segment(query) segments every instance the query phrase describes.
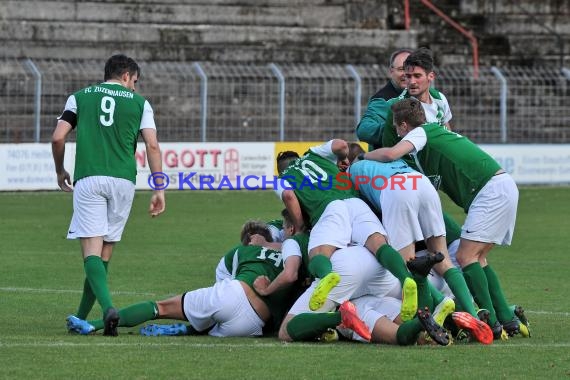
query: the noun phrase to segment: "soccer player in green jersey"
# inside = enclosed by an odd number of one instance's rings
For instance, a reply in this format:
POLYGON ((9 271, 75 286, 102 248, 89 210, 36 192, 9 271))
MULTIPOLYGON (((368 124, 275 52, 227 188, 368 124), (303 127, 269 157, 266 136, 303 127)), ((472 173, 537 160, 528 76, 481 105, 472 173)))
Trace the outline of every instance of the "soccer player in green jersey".
MULTIPOLYGON (((382 213, 382 222, 387 232, 392 246, 401 253, 406 262, 416 257, 415 251, 416 243, 425 241, 430 251, 434 253, 439 252, 438 261, 434 266, 435 271, 444 278, 452 291, 461 309, 468 312, 473 316, 477 316, 470 291, 460 270, 453 265, 449 255, 445 236, 446 230, 439 195, 427 177, 409 167, 403 160, 399 160, 388 162, 379 162, 368 160, 360 160, 352 163, 349 169, 350 178, 355 186, 359 186, 360 193, 378 211, 382 213), (386 178, 386 186, 378 187, 378 181, 373 178, 386 178), (394 186, 394 179, 403 181, 400 186, 394 186), (364 183, 359 183, 363 177, 369 179, 364 183)), ((436 258, 432 255, 426 255, 425 259, 436 258)), ((356 151, 359 145, 351 150, 356 151)), ((417 283, 421 279, 415 278, 417 283)), ((421 281, 426 281, 424 277, 421 281)))
MULTIPOLYGON (((281 245, 280 249, 282 254, 284 270, 272 281, 266 276, 259 276, 253 283, 254 288, 259 295, 266 296, 285 288, 289 287, 299 281, 299 287, 308 287, 311 275, 308 270, 308 246, 309 234, 304 231, 297 231, 288 210, 282 210, 283 222, 283 229, 285 238, 281 245)), ((262 245, 270 249, 270 243, 262 240, 262 245)), ((255 235, 251 237, 253 243, 255 237, 262 235, 255 235)))
POLYGON ((494 159, 465 137, 445 129, 436 123, 426 123, 424 111, 419 101, 412 99, 406 99, 393 104, 394 124, 403 140, 391 148, 381 148, 365 154, 363 158, 381 161, 391 161, 411 153, 418 167, 425 175, 440 179, 439 184, 442 191, 467 213, 461 234, 460 243, 456 256, 468 286, 478 306, 489 311, 488 321, 498 339, 504 332, 511 336, 520 332, 524 336, 529 336, 528 326, 521 323, 506 300, 497 275, 487 261, 487 256, 495 244, 510 245, 514 231, 518 199, 518 189, 512 177, 504 171, 494 159))
MULTIPOLYGON (((271 236, 266 224, 256 221, 247 221, 240 232, 241 243, 229 250, 225 256, 227 265, 234 274, 234 278, 227 278, 217 282, 213 286, 195 290, 161 301, 149 301, 131 305, 119 311, 120 319, 119 326, 130 327, 155 319, 174 319, 190 322, 191 330, 185 325, 149 325, 141 329, 142 335, 182 335, 190 331, 198 333, 207 333, 211 336, 221 337, 236 336, 261 336, 265 325, 271 318, 280 320, 289 305, 289 289, 284 289, 267 296, 261 296, 254 291, 253 283, 258 276, 266 276, 271 280, 275 279, 283 269, 281 253, 261 246, 249 245, 250 235, 261 234, 270 242, 271 236)), ((73 317, 70 321, 70 329, 85 335, 102 328, 103 320, 86 321, 73 317)))
MULTIPOLYGON (((76 129, 76 149, 73 197, 73 215, 67 236, 68 239, 80 239, 86 277, 81 301, 76 316, 82 319, 87 317, 96 299, 102 307, 105 323, 105 335, 115 336, 119 315, 113 306, 107 283, 107 269, 116 242, 120 240, 131 209, 136 179, 136 162, 134 156, 138 134, 141 134, 146 146, 146 151, 151 173, 162 172, 162 160, 151 106, 143 97, 135 93, 135 87, 140 75, 140 68, 133 59, 122 55, 114 55, 106 61, 104 78, 105 82, 82 89, 69 97, 52 136, 52 149, 59 188, 67 192, 72 191, 70 175, 64 168, 65 142, 71 130, 76 129)), ((165 209, 164 190, 155 190, 151 198, 149 212, 152 217, 160 215, 165 209)), ((163 183, 155 183, 159 188, 163 183)))
MULTIPOLYGON (((345 140, 335 139, 321 145, 310 149, 301 157, 289 162, 288 166, 280 173, 280 185, 276 192, 289 211, 298 231, 305 230, 303 214, 307 215, 311 224, 311 230, 309 244, 309 272, 320 280, 309 302, 311 310, 316 310, 323 306, 331 289, 339 283, 341 277, 332 270, 330 258, 337 249, 347 247, 353 242, 367 248, 377 259, 380 263, 400 280, 403 290, 403 318, 411 319, 417 311, 417 287, 400 254, 387 244, 385 230, 376 216, 370 209, 356 194, 348 180, 342 181, 340 167, 347 167, 348 144, 345 140)), ((278 158, 278 167, 282 166, 280 161, 285 156, 281 155, 278 158)))
POLYGON ((419 48, 408 56, 403 63, 406 79, 407 88, 397 97, 390 99, 374 98, 370 100, 366 111, 356 129, 357 137, 362 141, 369 143, 373 149, 381 147, 390 147, 396 144, 399 140, 392 122, 392 113, 390 107, 393 103, 403 99, 412 97, 418 99, 424 108, 428 122, 436 122, 449 129, 452 116, 449 104, 444 94, 431 87, 435 77, 433 58, 430 50, 425 48, 419 48))

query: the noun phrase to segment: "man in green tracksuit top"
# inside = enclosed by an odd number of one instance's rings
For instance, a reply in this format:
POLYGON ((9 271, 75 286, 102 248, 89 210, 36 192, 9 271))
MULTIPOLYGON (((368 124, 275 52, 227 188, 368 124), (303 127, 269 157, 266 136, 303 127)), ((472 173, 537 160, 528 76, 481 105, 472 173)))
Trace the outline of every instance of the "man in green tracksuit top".
POLYGON ((435 77, 433 59, 430 51, 425 48, 420 48, 409 55, 403 63, 408 87, 397 97, 387 100, 380 98, 373 98, 369 101, 367 109, 356 129, 356 133, 359 140, 369 143, 372 149, 383 147, 390 147, 396 144, 399 140, 393 125, 391 105, 400 100, 413 97, 421 101, 428 122, 435 122, 450 129, 449 123, 452 117, 451 111, 447 100, 444 94, 435 89, 430 87, 435 77))
POLYGON ((381 148, 365 154, 364 158, 383 162, 392 161, 410 153, 420 171, 429 177, 440 179, 439 186, 458 206, 462 207, 467 214, 462 230, 460 244, 456 256, 462 268, 467 283, 479 307, 489 311, 488 321, 493 329, 496 338, 501 337, 503 330, 510 335, 518 333, 528 337, 528 326, 522 325, 507 302, 496 274, 487 261, 487 255, 495 244, 510 245, 514 230, 518 200, 518 189, 512 177, 504 171, 494 159, 465 137, 445 129, 436 123, 427 123, 422 105, 415 99, 406 99, 391 105, 397 131, 402 140, 391 148, 381 148))

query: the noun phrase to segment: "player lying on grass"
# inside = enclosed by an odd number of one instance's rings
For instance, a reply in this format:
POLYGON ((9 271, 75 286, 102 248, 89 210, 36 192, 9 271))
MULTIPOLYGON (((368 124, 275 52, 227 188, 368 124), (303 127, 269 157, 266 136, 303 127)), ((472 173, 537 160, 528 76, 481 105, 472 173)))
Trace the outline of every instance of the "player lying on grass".
MULTIPOLYGON (((352 247, 338 250, 331 258, 332 269, 341 275, 341 282, 329 293, 326 304, 332 312, 322 313, 310 313, 306 305, 311 289, 307 289, 288 314, 280 330, 280 338, 284 340, 310 340, 321 335, 325 331, 338 325, 342 319, 342 313, 334 312, 336 305, 343 304, 339 311, 349 308, 343 301, 367 292, 374 293, 381 296, 373 298, 389 300, 393 297, 383 297, 389 294, 400 298, 400 285, 396 278, 371 257, 362 247, 352 247)), ((274 281, 260 277, 253 284, 259 294, 266 295, 283 287, 296 280, 297 272, 308 273, 308 268, 303 272, 303 267, 308 265, 308 237, 306 233, 297 234, 289 213, 286 208, 282 213, 287 236, 292 236, 283 242, 282 253, 285 268, 274 281)), ((381 323, 379 332, 385 335, 388 342, 396 343, 396 331, 401 331, 399 341, 402 344, 414 344, 417 333, 425 329, 434 336, 434 340, 446 345, 447 341, 443 330, 432 323, 428 313, 420 313, 419 317, 408 322, 399 330, 392 320, 381 323)), ((414 275, 414 279, 418 285, 418 301, 423 311, 425 306, 430 310, 435 310, 436 320, 439 326, 443 326, 444 319, 454 310, 454 301, 439 295, 440 299, 435 303, 425 277, 433 265, 434 261, 424 261, 423 273, 414 275)), ((471 329, 478 328, 484 331, 473 335, 486 343, 492 335, 491 330, 483 323, 470 318, 471 329)), ((356 319, 348 322, 366 337, 368 331, 356 319)), ((398 311, 392 315, 400 315, 401 301, 397 301, 398 311)), ((368 333, 373 333, 373 323, 368 333)), ((318 286, 318 279, 311 287, 318 286)), ((361 313, 350 313, 355 316, 361 313)))
MULTIPOLYGON (((446 316, 455 310, 452 299, 441 297, 440 301, 425 299, 429 294, 424 295, 425 281, 416 280, 419 285, 421 303, 433 310, 433 306, 437 304, 433 313, 436 327, 429 315, 424 313, 419 317, 405 323, 400 327, 402 321, 393 317, 399 315, 401 301, 388 297, 380 298, 368 296, 358 298, 356 312, 350 304, 343 304, 338 311, 323 313, 301 313, 292 319, 288 327, 296 340, 312 340, 320 337, 330 329, 338 328, 345 332, 359 331, 364 336, 370 335, 373 342, 405 345, 414 344, 420 331, 427 330, 435 337, 434 341, 446 344, 448 340, 443 330, 437 326, 442 326, 446 316), (366 325, 359 320, 359 315, 363 316, 366 325), (386 300, 386 302, 373 302, 376 300, 386 300), (391 310, 390 306, 395 306, 395 310, 391 310), (372 300, 366 303, 362 300, 372 300)), ((289 237, 283 242, 282 251, 284 269, 272 282, 266 276, 259 276, 254 282, 254 287, 257 293, 264 296, 289 286, 299 280, 308 277, 307 265, 308 261, 308 233, 297 233, 286 208, 282 213, 284 234, 289 237)), ((178 335, 197 334, 193 327, 182 324, 165 325, 153 324, 144 327, 141 331, 144 335, 178 335)), ((230 257, 222 260, 216 271, 218 278, 231 278, 234 265, 230 257)), ((465 321, 460 327, 469 331, 476 329, 481 330, 481 323, 468 315, 459 321, 465 321)), ((487 342, 493 338, 489 327, 483 324, 483 331, 472 334, 478 339, 487 342)), ((265 244, 265 238, 253 234, 252 238, 256 237, 265 244)), ((365 256, 374 264, 369 254, 365 256)), ((332 262, 339 260, 338 255, 332 262)))
MULTIPOLYGON (((398 280, 375 260, 364 247, 354 246, 337 250, 331 257, 332 270, 340 274, 341 280, 329 293, 323 307, 315 312, 310 310, 308 301, 319 281, 315 280, 312 284, 295 303, 285 318, 279 332, 279 339, 286 341, 313 340, 319 337, 330 328, 334 328, 340 325, 355 331, 366 340, 371 340, 374 323, 370 326, 361 323, 358 317, 359 312, 350 313, 356 317, 347 324, 342 317, 342 310, 352 306, 345 306, 344 301, 354 299, 366 295, 373 295, 378 299, 399 298, 401 294, 401 286, 398 280), (340 314, 334 310, 341 304, 340 314)), ((438 311, 439 319, 439 326, 431 317, 429 311, 419 311, 416 317, 404 323, 400 329, 391 319, 392 330, 389 326, 383 326, 380 333, 388 337, 387 341, 403 344, 414 344, 420 331, 426 330, 434 340, 440 344, 446 345, 449 341, 447 334, 441 326, 446 316, 453 311, 454 303, 445 302, 438 311), (397 340, 395 333, 400 334, 397 340)), ((430 308, 434 306, 426 281, 418 281, 420 276, 416 276, 418 287, 418 302, 430 308)), ((493 336, 490 328, 482 322, 472 318, 471 323, 482 329, 477 336, 481 341, 487 342, 493 336)), ((401 301, 397 301, 395 316, 400 314, 401 301)))
MULTIPOLYGON (((290 289, 283 289, 268 296, 259 296, 253 289, 253 281, 259 276, 266 276, 272 280, 283 270, 281 252, 268 249, 264 247, 249 245, 250 235, 261 234, 270 242, 271 236, 266 224, 250 220, 243 227, 241 233, 241 244, 231 249, 228 255, 234 256, 237 264, 235 271, 235 279, 225 279, 216 283, 211 287, 195 290, 161 301, 147 301, 119 310, 119 327, 131 327, 155 319, 174 319, 188 321, 195 331, 202 332, 207 330, 210 336, 260 336, 264 327, 271 319, 280 320, 290 303, 290 289)), ((67 320, 69 331, 84 334, 88 334, 103 328, 103 320, 85 321, 71 315, 67 320)))
MULTIPOLYGON (((373 291, 377 290, 381 293, 393 287, 393 294, 400 294, 400 285, 396 278, 383 268, 361 247, 353 247, 337 251, 339 255, 333 255, 331 260, 334 268, 341 276, 341 281, 328 296, 333 297, 338 293, 343 293, 346 298, 333 303, 340 306, 337 312, 334 307, 329 313, 311 313, 301 314, 293 318, 288 327, 295 340, 313 339, 329 328, 340 326, 360 332, 363 336, 367 336, 367 328, 360 320, 357 313, 350 303, 341 302, 350 297, 351 292, 373 291), (386 276, 384 283, 373 275, 386 276), (364 269, 359 269, 361 263, 364 268, 373 268, 369 273, 364 269), (350 250, 354 250, 354 256, 347 254, 350 250), (362 261, 360 254, 365 256, 362 261)), ((282 249, 282 255, 284 262, 284 270, 272 281, 264 276, 258 277, 254 283, 255 290, 261 295, 268 295, 283 288, 308 275, 308 244, 309 236, 305 233, 297 233, 289 212, 286 208, 282 212, 285 234, 290 237, 283 242, 282 249)), ((415 341, 414 334, 425 329, 431 332, 435 340, 443 344, 447 344, 445 331, 435 324, 428 313, 420 313, 420 317, 408 322, 402 327, 400 340, 406 344, 411 344, 415 341)), ((448 299, 437 308, 441 326, 446 315, 453 311, 454 303, 448 299)), ((423 290, 427 290, 425 297, 422 290, 421 302, 431 309, 433 305, 432 299, 424 300, 429 297, 429 289, 425 288, 426 281, 424 272, 423 281, 417 280, 423 290)), ((306 298, 309 290, 295 303, 299 309, 306 308, 306 298)), ((176 326, 161 330, 167 334, 177 332, 176 326)), ((397 301, 398 315, 401 301, 397 301)), ((487 328, 489 336, 492 333, 487 328)), ((282 331, 279 337, 283 337, 282 331)))
MULTIPOLYGON (((379 298, 367 295, 352 300, 357 312, 361 317, 367 328, 366 332, 371 336, 370 342, 375 343, 399 345, 427 344, 434 342, 444 346, 450 344, 451 339, 441 326, 442 321, 451 316, 452 321, 460 328, 465 330, 485 344, 491 344, 493 340, 492 331, 480 321, 469 314, 464 312, 453 312, 453 303, 442 303, 440 308, 436 308, 432 316, 426 311, 418 311, 417 317, 410 321, 402 322, 399 316, 400 301, 390 297, 379 298)), ((342 326, 336 330, 344 337, 351 340, 364 342, 369 341, 357 331, 342 326)))
MULTIPOLYGON (((435 308, 433 320, 428 312, 419 312, 416 318, 402 323, 400 316, 401 301, 389 296, 383 297, 368 296, 356 298, 356 311, 351 304, 342 303, 338 311, 333 308, 328 312, 311 312, 307 306, 307 298, 311 292, 309 288, 295 304, 285 319, 280 331, 279 338, 288 341, 311 340, 319 339, 327 330, 336 328, 354 331, 363 339, 378 343, 410 345, 415 343, 420 332, 425 330, 436 343, 447 345, 450 340, 442 327, 447 316, 454 311, 454 302, 449 298, 442 299, 435 308), (370 304, 362 300, 380 301, 370 304), (371 310, 382 304, 379 310, 371 310), (393 318, 384 317, 386 313, 393 318), (363 325, 359 316, 365 321, 363 325)), ((399 282, 383 268, 361 247, 352 247, 339 250, 331 257, 333 269, 341 275, 341 281, 329 294, 326 305, 337 305, 350 295, 365 292, 383 291, 392 287, 391 295, 400 295, 399 282), (382 272, 386 277, 384 282, 376 276, 382 272)), ((254 284, 260 294, 266 294, 280 288, 277 285, 279 277, 284 275, 287 270, 287 264, 296 257, 297 267, 307 264, 307 234, 296 234, 283 243, 283 256, 286 268, 274 282, 269 283, 258 278, 254 284)), ((492 332, 486 324, 467 314, 454 313, 458 318, 456 322, 462 328, 470 331, 476 339, 486 344, 492 343, 492 332)), ((424 276, 415 276, 418 287, 418 302, 431 310, 434 310, 434 300, 431 295, 424 276)), ((295 270, 295 266, 290 266, 290 270, 295 270)))

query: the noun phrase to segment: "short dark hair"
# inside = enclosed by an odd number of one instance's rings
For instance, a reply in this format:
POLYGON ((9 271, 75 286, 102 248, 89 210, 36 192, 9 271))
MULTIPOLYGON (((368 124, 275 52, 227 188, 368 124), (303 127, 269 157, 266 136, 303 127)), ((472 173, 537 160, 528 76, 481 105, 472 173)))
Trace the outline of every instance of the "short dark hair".
POLYGON ((240 238, 242 245, 248 245, 251 240, 251 235, 258 234, 263 236, 267 242, 273 242, 272 236, 267 224, 265 222, 254 220, 249 220, 243 226, 240 234, 240 238))
MULTIPOLYGON (((292 216, 290 212, 286 208, 281 211, 281 215, 283 219, 283 227, 290 226, 296 227, 292 216)), ((303 220, 304 227, 302 231, 295 229, 295 233, 299 233, 307 231, 310 225, 310 220, 305 212, 302 212, 303 220)))
POLYGON ((393 68, 394 61, 397 56, 403 53, 409 53, 409 54, 413 53, 413 50, 408 48, 400 48, 402 49, 398 49, 393 52, 390 57, 389 62, 390 67, 393 68))
POLYGON ((353 142, 349 144, 349 148, 348 161, 352 163, 357 156, 362 153, 365 153, 364 149, 363 149, 359 143, 353 142))
POLYGON ((393 115, 394 124, 399 125, 404 122, 408 123, 412 128, 414 128, 422 124, 426 123, 426 118, 424 110, 422 105, 420 101, 414 98, 407 98, 394 103, 391 107, 393 115))
POLYGON ((134 59, 122 54, 118 54, 110 57, 107 61, 105 65, 104 72, 104 80, 106 81, 110 79, 117 79, 121 77, 127 71, 131 76, 136 73, 140 78, 140 68, 134 59))
POLYGON ((286 169, 290 162, 300 157, 298 153, 294 151, 283 151, 278 154, 276 159, 278 172, 280 174, 285 169, 286 169))
POLYGON ((409 55, 404 62, 404 68, 411 67, 419 67, 425 70, 426 72, 430 72, 434 71, 434 64, 432 52, 428 48, 423 47, 416 50, 409 55))
POLYGON ((281 211, 281 215, 283 219, 284 225, 287 224, 285 225, 293 226, 294 224, 293 218, 291 216, 290 212, 285 208, 281 211))

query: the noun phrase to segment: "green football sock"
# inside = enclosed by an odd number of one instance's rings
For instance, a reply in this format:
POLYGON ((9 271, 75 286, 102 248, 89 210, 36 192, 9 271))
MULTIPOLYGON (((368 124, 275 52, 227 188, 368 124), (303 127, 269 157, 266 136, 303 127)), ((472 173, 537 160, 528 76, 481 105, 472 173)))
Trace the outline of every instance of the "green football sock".
POLYGON ((434 307, 433 303, 431 291, 429 284, 429 282, 425 276, 414 275, 413 278, 417 284, 418 304, 418 309, 424 310, 425 306, 432 312, 434 307))
POLYGON ((325 256, 317 254, 310 261, 308 267, 310 273, 315 277, 320 278, 324 277, 332 271, 332 264, 329 258, 325 256))
MULTIPOLYGON (((87 278, 85 278, 82 297, 80 303, 76 316, 81 319, 85 320, 90 312, 96 300, 96 298, 92 290, 87 278)), ((106 273, 108 273, 108 267, 109 261, 102 261, 105 268, 106 273)))
POLYGON ((301 341, 314 340, 329 328, 334 328, 341 323, 341 316, 340 312, 329 312, 325 313, 304 313, 297 315, 289 321, 286 328, 289 335, 294 341, 301 341))
POLYGON ((424 329, 417 317, 416 317, 411 320, 405 322, 401 325, 399 327, 396 334, 397 341, 399 345, 411 345, 415 344, 418 338, 419 333, 424 329))
POLYGON ((378 262, 385 268, 393 274, 401 282, 402 286, 406 278, 411 278, 411 275, 400 253, 388 244, 384 244, 384 245, 380 247, 376 253, 376 257, 378 262))
POLYGON ((85 258, 84 265, 85 272, 91 288, 103 311, 106 312, 112 305, 111 298, 107 283, 106 275, 106 271, 101 258, 97 256, 92 255, 85 258))
POLYGON ((489 310, 489 322, 492 327, 496 323, 497 319, 491 298, 489 290, 487 278, 479 262, 475 262, 468 265, 463 268, 463 275, 470 291, 479 307, 489 310))
POLYGON ((503 292, 501 287, 500 282, 496 273, 488 264, 483 269, 488 282, 489 291, 493 304, 495 308, 497 317, 500 322, 505 323, 511 321, 514 317, 514 312, 510 307, 503 292))
MULTIPOLYGON (((147 301, 129 306, 123 309, 119 310, 119 327, 132 327, 156 318, 158 315, 158 308, 155 302, 151 301, 147 301)), ((104 328, 104 323, 102 319, 90 321, 88 322, 95 327, 95 330, 99 330, 104 328)))
POLYGON ((87 322, 93 326, 94 326, 95 330, 96 331, 100 330, 104 328, 104 321, 101 319, 97 320, 91 320, 87 322))
POLYGON ((445 297, 444 296, 429 280, 428 284, 432 298, 433 303, 434 307, 443 301, 445 297))
POLYGON ((451 290, 454 296, 455 296, 455 300, 459 309, 470 314, 475 317, 477 317, 477 313, 473 303, 472 295, 466 282, 466 278, 464 277, 459 269, 454 267, 449 269, 445 272, 443 277, 451 290))

